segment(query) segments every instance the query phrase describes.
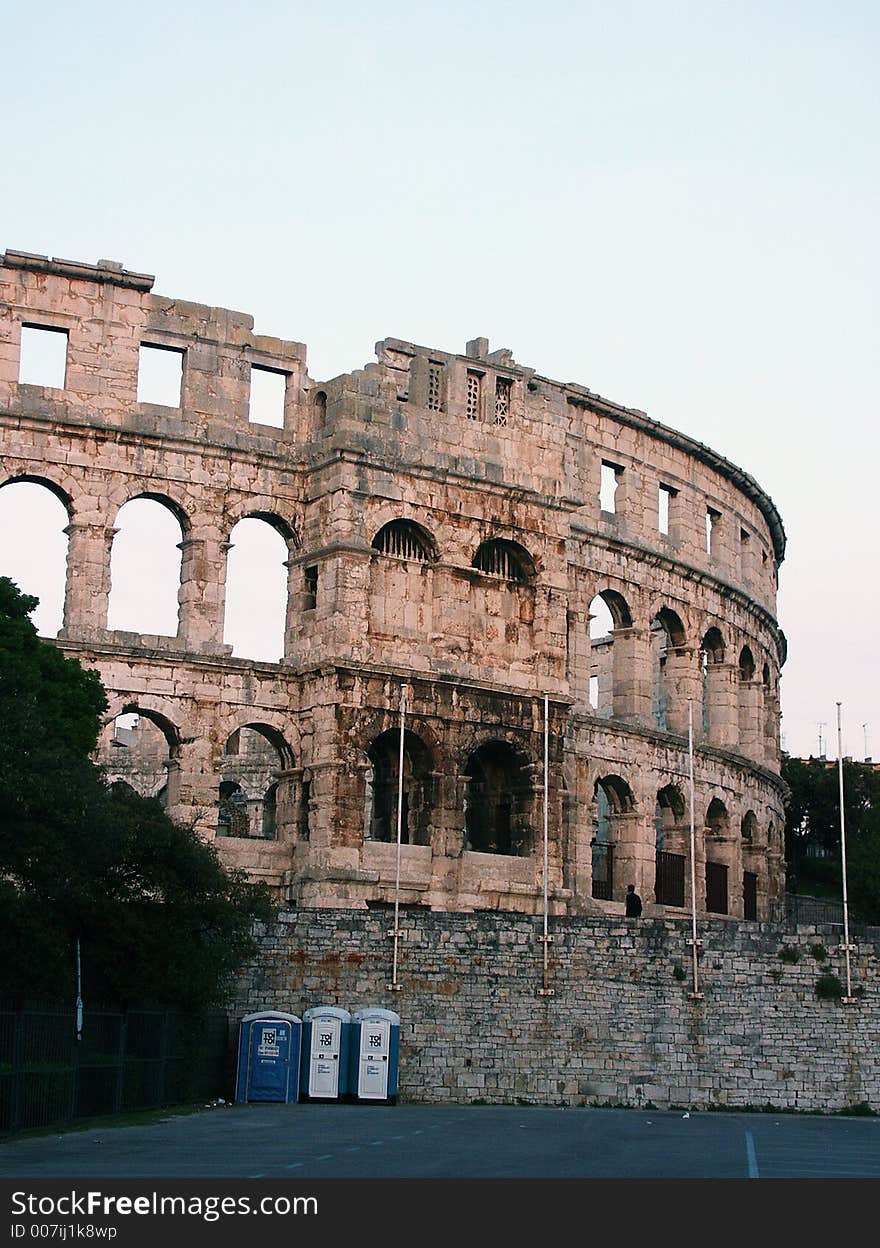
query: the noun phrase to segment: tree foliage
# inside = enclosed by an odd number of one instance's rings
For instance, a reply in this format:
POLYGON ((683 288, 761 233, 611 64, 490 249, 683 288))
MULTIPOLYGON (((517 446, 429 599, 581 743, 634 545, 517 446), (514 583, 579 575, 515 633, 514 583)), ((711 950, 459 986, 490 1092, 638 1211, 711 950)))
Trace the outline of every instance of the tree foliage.
POLYGON ((109 787, 92 759, 107 702, 99 677, 39 638, 28 616, 36 604, 5 577, 0 582, 0 995, 20 1000, 42 995, 70 997, 75 993, 73 946, 80 941, 84 998, 91 1001, 148 1002, 197 1007, 221 1000, 226 982, 253 950, 253 921, 270 917, 271 905, 267 891, 224 869, 213 846, 170 819, 157 801, 109 787))
MULTIPOLYGON (((782 772, 790 790, 786 819, 786 857, 789 868, 799 882, 802 892, 814 887, 839 888, 841 883, 841 837, 839 771, 836 763, 820 759, 803 760, 783 756, 782 772)), ((867 922, 880 923, 880 771, 869 764, 843 761, 844 813, 847 859, 847 891, 853 913, 867 922)))

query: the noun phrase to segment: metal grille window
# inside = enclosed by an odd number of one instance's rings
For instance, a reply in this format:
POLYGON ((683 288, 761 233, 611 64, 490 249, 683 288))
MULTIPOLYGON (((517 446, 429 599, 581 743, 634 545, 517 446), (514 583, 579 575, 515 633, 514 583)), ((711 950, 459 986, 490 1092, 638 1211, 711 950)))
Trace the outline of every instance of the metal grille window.
POLYGON ((480 419, 482 379, 480 374, 468 371, 467 378, 466 407, 466 415, 468 419, 476 420, 480 419))
POLYGON ((512 384, 510 379, 498 377, 496 381, 495 402, 495 411, 494 424, 501 426, 507 426, 510 410, 510 403, 512 384))
POLYGON ((428 372, 428 383, 427 404, 428 410, 440 411, 442 406, 442 365, 430 364, 428 372))
POLYGON ((392 521, 381 529, 374 539, 372 546, 381 553, 405 559, 426 562, 432 558, 432 552, 427 538, 414 523, 403 521, 392 521))
POLYGON ((592 861, 592 895, 594 899, 612 900, 613 888, 613 846, 609 844, 597 844, 593 844, 592 861))
POLYGON ((529 576, 525 556, 513 543, 502 540, 492 540, 483 543, 479 548, 474 558, 474 567, 487 574, 510 582, 527 583, 529 576))
POLYGON ((662 851, 656 853, 655 897, 658 904, 681 907, 685 905, 685 856, 662 851))

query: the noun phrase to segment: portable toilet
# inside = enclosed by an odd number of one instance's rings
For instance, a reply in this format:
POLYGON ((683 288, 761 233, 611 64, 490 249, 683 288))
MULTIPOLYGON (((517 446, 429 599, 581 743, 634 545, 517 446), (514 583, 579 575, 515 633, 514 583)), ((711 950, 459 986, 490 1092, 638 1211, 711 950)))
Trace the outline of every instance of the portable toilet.
POLYGON ((377 1006, 356 1011, 352 1016, 350 1047, 350 1093, 355 1101, 369 1101, 395 1104, 397 1099, 400 1027, 400 1016, 392 1011, 377 1006))
POLYGON ((319 1006, 305 1011, 303 1017, 302 1059, 300 1069, 300 1092, 302 1100, 337 1101, 348 1093, 348 1058, 351 1015, 347 1010, 333 1006, 319 1006))
POLYGON ((298 1016, 273 1010, 248 1014, 241 1020, 240 1027, 235 1099, 238 1103, 255 1102, 296 1102, 298 1097, 302 1023, 298 1016))

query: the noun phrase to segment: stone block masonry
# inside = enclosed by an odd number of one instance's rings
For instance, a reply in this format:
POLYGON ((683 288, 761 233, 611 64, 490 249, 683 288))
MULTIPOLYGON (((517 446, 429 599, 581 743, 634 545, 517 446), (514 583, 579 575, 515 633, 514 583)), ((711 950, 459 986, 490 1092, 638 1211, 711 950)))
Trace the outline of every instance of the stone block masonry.
POLYGON ((551 923, 550 996, 538 996, 542 981, 541 919, 515 914, 402 913, 398 976, 403 990, 390 992, 392 911, 288 910, 262 932, 260 956, 239 981, 230 1009, 231 1024, 251 1009, 276 1008, 298 1013, 324 1003, 353 1010, 379 1004, 401 1014, 400 1099, 428 1103, 504 1103, 682 1108, 756 1108, 829 1113, 863 1105, 880 1112, 880 995, 877 982, 879 928, 872 940, 860 939, 851 965, 856 1004, 816 998, 815 981, 827 970, 845 979, 839 932, 831 927, 784 928, 762 923, 704 922, 699 929, 702 1002, 691 1001, 690 925, 667 919, 628 920, 591 917, 556 919, 551 923), (796 963, 780 958, 783 945, 799 951, 796 963), (818 961, 811 950, 824 945, 828 957, 818 961))

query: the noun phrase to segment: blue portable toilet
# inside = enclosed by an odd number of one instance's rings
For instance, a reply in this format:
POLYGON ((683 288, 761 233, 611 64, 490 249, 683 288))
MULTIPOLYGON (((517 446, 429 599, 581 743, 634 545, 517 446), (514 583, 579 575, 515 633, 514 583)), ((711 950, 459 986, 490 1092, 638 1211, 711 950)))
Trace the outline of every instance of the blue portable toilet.
POLYGON ((397 1099, 399 1058, 400 1016, 393 1011, 377 1007, 371 1007, 354 1012, 352 1016, 350 1047, 350 1092, 354 1100, 395 1104, 397 1099))
POLYGON ((326 1101, 339 1099, 348 1093, 349 1042, 351 1015, 347 1010, 333 1006, 312 1007, 303 1014, 302 1056, 300 1070, 300 1093, 302 1099, 326 1101))
POLYGON ((241 1020, 236 1081, 236 1102, 296 1102, 298 1098, 302 1024, 298 1016, 273 1010, 248 1014, 241 1020))

